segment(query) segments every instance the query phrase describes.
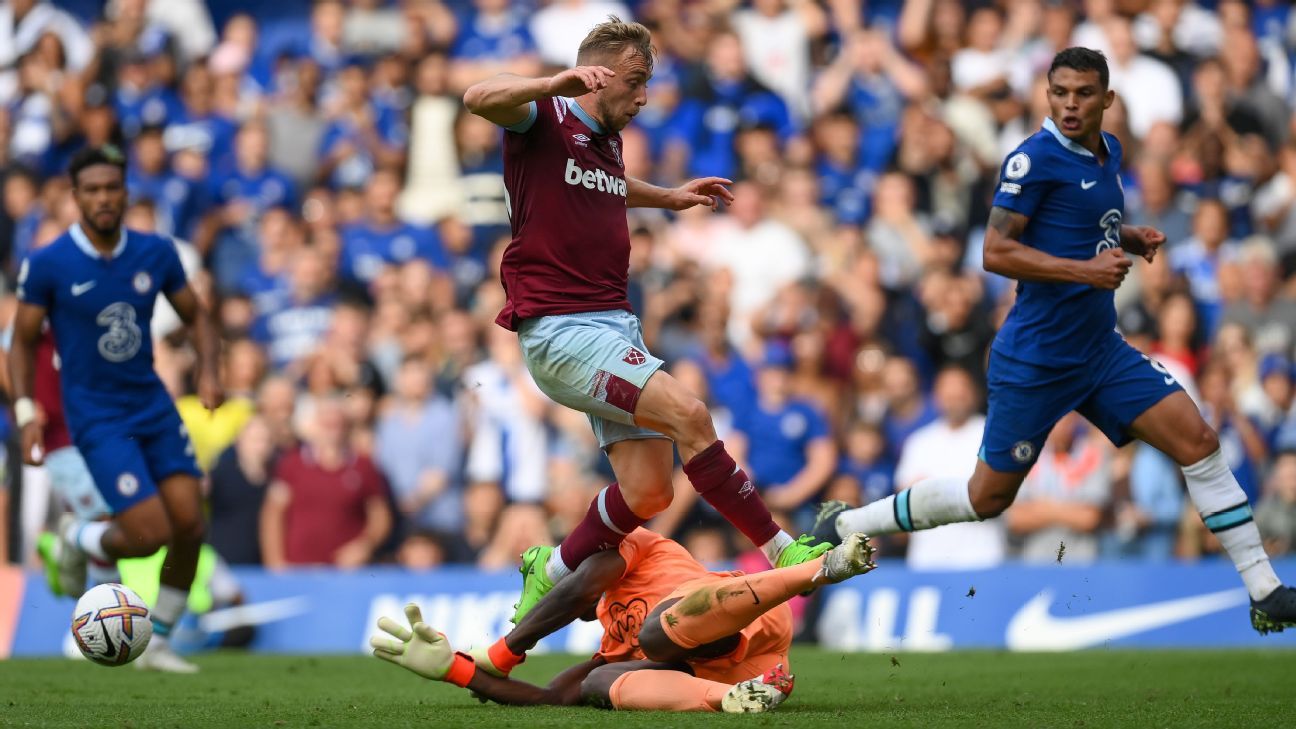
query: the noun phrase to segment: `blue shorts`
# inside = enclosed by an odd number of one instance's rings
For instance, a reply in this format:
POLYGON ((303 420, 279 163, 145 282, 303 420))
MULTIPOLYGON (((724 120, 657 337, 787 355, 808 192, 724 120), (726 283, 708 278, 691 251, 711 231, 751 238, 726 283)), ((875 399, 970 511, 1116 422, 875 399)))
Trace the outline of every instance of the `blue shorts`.
POLYGON ((625 310, 545 316, 524 320, 518 329, 519 339, 526 366, 539 388, 554 401, 587 415, 601 447, 605 449, 614 443, 626 440, 666 437, 658 432, 634 425, 634 412, 640 393, 650 378, 664 363, 647 352, 639 319, 625 310))
POLYGON ((202 477, 187 430, 175 409, 171 407, 168 414, 145 427, 137 426, 119 429, 101 426, 93 428, 93 436, 79 439, 77 444, 97 488, 112 514, 118 514, 157 493, 157 484, 171 476, 182 474, 202 477))
POLYGON ((1113 332, 1110 340, 1094 353, 1088 364, 1079 367, 1051 368, 1015 360, 992 350, 988 370, 988 411, 979 458, 998 472, 1019 472, 1031 468, 1053 426, 1072 409, 1085 417, 1118 447, 1133 440, 1127 429, 1136 418, 1166 397, 1182 389, 1173 376, 1159 363, 1134 348, 1113 332))

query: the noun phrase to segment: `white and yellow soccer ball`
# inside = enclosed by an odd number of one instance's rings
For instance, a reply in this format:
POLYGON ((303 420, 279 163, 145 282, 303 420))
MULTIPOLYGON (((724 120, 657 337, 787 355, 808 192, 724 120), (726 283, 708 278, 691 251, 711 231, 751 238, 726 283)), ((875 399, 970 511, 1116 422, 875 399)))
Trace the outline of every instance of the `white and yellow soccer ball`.
POLYGON ((136 592, 121 584, 107 583, 90 588, 77 602, 71 625, 71 632, 82 654, 91 661, 106 666, 120 666, 131 662, 145 651, 153 632, 149 608, 136 592))

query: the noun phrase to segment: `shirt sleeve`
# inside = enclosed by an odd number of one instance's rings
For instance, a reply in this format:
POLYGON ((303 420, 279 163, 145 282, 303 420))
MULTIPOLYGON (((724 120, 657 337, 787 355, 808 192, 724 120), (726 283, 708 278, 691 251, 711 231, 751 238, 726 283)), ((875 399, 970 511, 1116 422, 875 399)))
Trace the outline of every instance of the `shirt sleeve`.
POLYGON ((17 295, 21 302, 39 306, 49 309, 53 305, 55 285, 51 268, 44 260, 46 256, 32 255, 25 259, 20 267, 17 282, 17 295))
POLYGON ((528 105, 528 113, 525 119, 513 125, 504 127, 507 131, 519 134, 524 134, 532 128, 537 120, 539 115, 539 105, 537 101, 531 101, 528 105))
POLYGON ((1000 182, 993 199, 993 206, 1003 208, 1032 218, 1049 186, 1045 173, 1025 149, 1020 148, 1006 159, 1001 169, 1000 182))
POLYGON ((829 425, 823 414, 816 408, 812 406, 806 406, 806 414, 808 426, 806 436, 807 442, 812 442, 821 438, 830 437, 829 425))
POLYGON ((176 244, 173 240, 167 239, 168 245, 164 246, 164 252, 162 256, 161 267, 160 290, 167 295, 174 294, 188 285, 188 278, 185 272, 176 244))

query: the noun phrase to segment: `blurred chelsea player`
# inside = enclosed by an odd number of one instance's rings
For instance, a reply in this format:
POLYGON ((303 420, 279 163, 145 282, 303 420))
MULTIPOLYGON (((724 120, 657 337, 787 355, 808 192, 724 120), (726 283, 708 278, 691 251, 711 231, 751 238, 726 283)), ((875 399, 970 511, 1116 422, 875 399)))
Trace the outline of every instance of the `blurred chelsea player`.
POLYGON ((61 383, 68 426, 113 517, 108 521, 86 521, 67 514, 60 524, 56 559, 65 584, 84 584, 87 556, 102 562, 151 555, 164 545, 169 549, 161 571, 159 596, 152 610, 154 638, 136 665, 145 669, 191 673, 198 669, 174 653, 166 638, 184 610, 195 571, 204 529, 198 465, 186 430, 171 399, 154 370, 150 324, 158 292, 165 295, 192 333, 198 356, 197 389, 204 406, 215 409, 223 399, 217 368, 218 340, 210 315, 189 285, 172 239, 122 228, 126 199, 126 157, 114 146, 102 146, 77 153, 68 169, 81 219, 56 240, 23 262, 18 281, 19 303, 9 361, 15 398, 15 419, 21 429, 23 458, 35 466, 43 460, 41 433, 32 399, 35 351, 45 319, 49 318, 61 364, 61 383))

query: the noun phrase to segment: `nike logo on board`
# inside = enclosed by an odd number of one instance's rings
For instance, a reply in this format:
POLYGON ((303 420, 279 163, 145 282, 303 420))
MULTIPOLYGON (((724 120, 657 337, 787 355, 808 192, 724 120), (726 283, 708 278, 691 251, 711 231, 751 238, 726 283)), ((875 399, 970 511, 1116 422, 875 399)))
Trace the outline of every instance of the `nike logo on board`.
POLYGON ((1044 590, 1033 598, 1014 615, 1007 628, 1006 643, 1009 650, 1043 651, 1060 651, 1080 649, 1171 625, 1247 604, 1248 595, 1245 589, 1237 588, 1217 592, 1083 615, 1057 616, 1049 613, 1054 597, 1052 591, 1044 590))

